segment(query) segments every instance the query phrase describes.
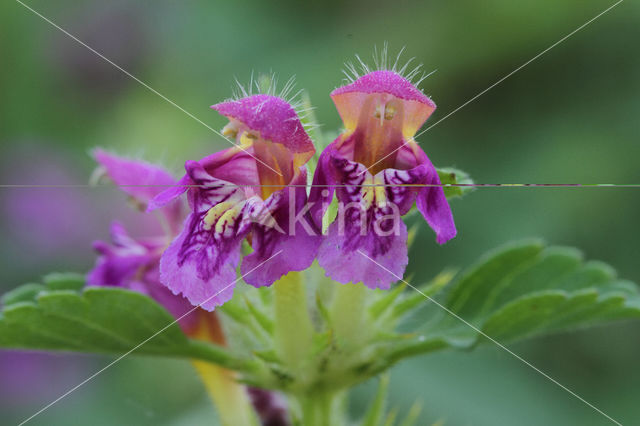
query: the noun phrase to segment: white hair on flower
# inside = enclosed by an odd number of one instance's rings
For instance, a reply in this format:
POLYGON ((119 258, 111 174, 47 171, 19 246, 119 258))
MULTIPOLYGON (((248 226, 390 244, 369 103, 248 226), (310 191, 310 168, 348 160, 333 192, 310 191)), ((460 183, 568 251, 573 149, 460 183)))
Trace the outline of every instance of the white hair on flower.
POLYGON ((347 84, 352 83, 361 77, 374 71, 380 71, 384 70, 394 72, 403 77, 419 89, 420 83, 438 70, 434 70, 428 73, 423 70, 423 64, 419 64, 410 69, 411 63, 415 60, 415 56, 410 58, 401 66, 401 57, 405 50, 405 46, 401 48, 392 64, 391 65, 389 54, 388 42, 385 41, 381 50, 374 46, 373 57, 374 68, 370 66, 357 54, 355 55, 356 63, 350 61, 346 62, 343 72, 347 84))
MULTIPOLYGON (((235 77, 235 87, 232 91, 232 97, 224 101, 237 101, 241 99, 255 95, 267 95, 279 97, 289 103, 296 113, 297 117, 292 117, 291 119, 299 119, 305 131, 309 132, 321 126, 315 122, 313 114, 314 108, 310 103, 304 89, 295 90, 296 86, 295 75, 291 76, 279 90, 278 85, 278 77, 276 73, 272 72, 256 75, 252 70, 248 84, 243 84, 235 77)), ((259 114, 262 104, 256 105, 256 114, 259 114)))

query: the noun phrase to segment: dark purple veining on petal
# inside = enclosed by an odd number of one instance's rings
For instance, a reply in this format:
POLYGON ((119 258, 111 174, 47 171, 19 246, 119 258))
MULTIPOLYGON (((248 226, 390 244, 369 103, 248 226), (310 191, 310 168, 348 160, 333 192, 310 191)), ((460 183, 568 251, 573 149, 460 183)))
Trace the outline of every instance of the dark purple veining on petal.
POLYGON ((340 137, 321 154, 314 181, 315 186, 311 189, 310 200, 315 203, 312 213, 315 223, 319 226, 326 207, 335 193, 342 209, 338 214, 338 218, 329 226, 328 233, 319 250, 318 261, 330 277, 344 283, 361 281, 371 288, 385 288, 402 277, 407 264, 406 227, 400 217, 408 212, 415 202, 429 224, 436 233, 438 243, 442 244, 455 235, 455 225, 435 168, 419 147, 412 148, 413 159, 405 151, 401 158, 404 165, 413 167, 404 169, 385 168, 373 176, 363 164, 352 160, 349 141, 340 137), (385 267, 388 271, 376 265, 368 257, 385 267), (377 269, 370 269, 371 264, 377 269))
POLYGON ((245 195, 241 189, 224 181, 211 177, 198 162, 191 161, 186 164, 187 173, 193 184, 199 186, 189 189, 188 196, 189 203, 193 211, 185 222, 186 230, 185 237, 180 245, 177 259, 178 267, 182 267, 186 261, 195 262, 199 280, 207 281, 211 280, 227 262, 231 251, 240 249, 239 244, 249 230, 249 223, 246 216, 247 209, 245 195), (209 221, 210 213, 214 209, 218 209, 209 221), (222 220, 226 214, 228 219, 222 220))
POLYGON ((309 267, 315 258, 321 241, 321 231, 315 224, 308 209, 306 188, 300 185, 306 184, 306 171, 303 170, 292 183, 293 187, 287 187, 271 195, 265 202, 260 220, 254 222, 252 228, 252 246, 254 251, 243 259, 241 271, 247 283, 256 287, 270 285, 277 280, 291 271, 301 271, 309 267), (278 255, 277 259, 267 262, 271 257, 278 255))
MULTIPOLYGON (((457 235, 453 218, 436 170, 427 156, 412 138, 436 107, 434 103, 407 80, 393 71, 385 70, 367 73, 352 83, 337 89, 331 95, 347 129, 321 155, 321 163, 315 173, 325 175, 313 180, 343 183, 346 176, 336 176, 335 170, 330 170, 337 164, 330 161, 330 157, 359 161, 376 183, 416 183, 424 186, 407 191, 401 188, 388 192, 386 196, 396 202, 402 214, 406 213, 415 199, 418 208, 436 234, 438 243, 442 244, 457 235), (329 158, 323 158, 326 152, 329 158)), ((320 198, 312 193, 312 200, 320 198)), ((316 221, 320 213, 315 212, 316 221)))
POLYGON ((307 198, 305 188, 291 188, 288 184, 305 184, 306 174, 303 164, 316 152, 294 109, 285 100, 269 95, 256 95, 241 99, 221 103, 211 107, 229 118, 228 133, 235 136, 242 147, 235 147, 212 154, 198 161, 185 162, 186 175, 179 182, 188 189, 171 189, 158 194, 149 205, 150 209, 166 206, 186 192, 191 212, 184 224, 182 231, 164 253, 160 263, 161 281, 176 294, 182 294, 195 304, 211 311, 232 297, 242 241, 249 235, 254 251, 242 260, 241 271, 245 281, 254 286, 270 285, 286 273, 304 269, 312 263, 319 245, 318 232, 301 233, 297 223, 293 233, 289 226, 290 215, 308 214, 304 208, 307 198), (273 261, 266 262, 280 253, 284 254, 273 261), (289 201, 289 195, 295 195, 293 202, 289 201))

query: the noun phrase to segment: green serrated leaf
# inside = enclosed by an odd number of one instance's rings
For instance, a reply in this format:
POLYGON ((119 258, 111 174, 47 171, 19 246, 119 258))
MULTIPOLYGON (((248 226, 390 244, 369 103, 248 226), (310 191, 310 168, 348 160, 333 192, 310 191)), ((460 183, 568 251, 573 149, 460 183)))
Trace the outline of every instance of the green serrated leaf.
MULTIPOLYGON (((450 292, 444 305, 446 309, 427 326, 423 343, 414 339, 390 345, 384 357, 392 362, 402 358, 449 347, 466 349, 478 343, 493 340, 504 343, 551 333, 563 332, 623 319, 640 318, 640 294, 637 284, 617 279, 615 272, 609 265, 595 261, 584 261, 580 252, 572 248, 560 247, 546 247, 537 240, 510 244, 490 253, 465 272, 450 292)), ((411 305, 410 297, 396 305, 396 310, 403 302, 411 305)))
POLYGON ((81 289, 85 286, 86 278, 84 275, 76 273, 50 273, 43 277, 43 281, 49 290, 74 290, 76 291, 81 289))
POLYGON ((249 311, 241 297, 236 297, 223 305, 216 308, 216 311, 237 324, 234 324, 240 328, 243 333, 247 333, 252 342, 257 338, 261 341, 264 341, 267 337, 261 326, 257 322, 249 311))
POLYGON ((509 280, 512 276, 536 261, 543 248, 542 241, 535 240, 509 244, 505 247, 492 252, 475 265, 470 271, 464 274, 452 291, 448 299, 447 305, 452 311, 466 319, 470 318, 474 319, 486 307, 487 299, 496 286, 500 286, 504 280, 509 280))
POLYGON ((443 338, 439 337, 426 338, 422 335, 404 342, 398 342, 392 345, 385 358, 392 364, 401 359, 440 350, 445 348, 458 346, 457 342, 447 340, 443 338))
POLYGON ((46 287, 40 284, 32 283, 28 283, 30 284, 25 284, 10 291, 2 296, 2 303, 5 307, 19 302, 29 302, 34 301, 38 293, 46 289, 46 287))
MULTIPOLYGON (((543 323, 547 320, 562 306, 566 304, 567 300, 567 294, 559 291, 548 291, 543 293, 528 297, 524 297, 507 305, 488 319, 482 328, 483 332, 492 338, 501 341, 510 341, 517 337, 524 338, 532 334, 541 327, 543 323)), ((597 294, 584 294, 581 303, 588 303, 597 297, 597 294)))
POLYGON ((492 338, 504 341, 510 341, 553 332, 565 331, 599 324, 607 321, 632 318, 640 318, 640 308, 626 305, 627 297, 623 294, 603 296, 595 289, 587 289, 571 293, 560 291, 549 291, 526 296, 508 304, 489 318, 483 327, 483 331, 492 338))
POLYGON ((502 306, 509 301, 514 300, 521 296, 537 291, 542 291, 555 288, 559 288, 557 284, 581 267, 582 255, 578 250, 572 248, 558 247, 545 248, 541 254, 540 260, 521 272, 515 276, 501 288, 494 290, 493 298, 495 306, 502 306))
POLYGON ((565 278, 557 284, 556 288, 560 288, 566 290, 578 290, 589 287, 602 285, 610 282, 616 278, 616 274, 612 267, 602 262, 594 261, 589 261, 576 271, 565 278))
MULTIPOLYGON (((137 354, 199 359, 219 364, 228 368, 249 371, 251 363, 233 356, 225 349, 212 344, 188 339, 170 314, 152 299, 142 294, 114 287, 87 287, 79 291, 69 289, 63 290, 53 290, 30 284, 19 288, 4 297, 13 303, 6 304, 0 315, 0 347, 31 350, 91 352, 120 355, 133 351, 137 354)), ((62 285, 63 279, 49 280, 63 287, 74 280, 68 280, 62 285)))

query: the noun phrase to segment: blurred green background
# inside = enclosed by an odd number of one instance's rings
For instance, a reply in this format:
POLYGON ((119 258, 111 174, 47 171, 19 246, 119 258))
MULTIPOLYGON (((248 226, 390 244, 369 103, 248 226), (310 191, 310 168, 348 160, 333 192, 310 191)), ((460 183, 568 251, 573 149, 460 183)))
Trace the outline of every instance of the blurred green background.
MULTIPOLYGON (((276 72, 283 81, 295 73, 298 87, 308 90, 323 130, 335 130, 341 123, 327 94, 342 83, 342 65, 357 53, 369 60, 374 47, 388 41, 392 55, 406 45, 406 59, 413 56, 429 70, 438 70, 421 85, 438 105, 433 123, 614 3, 605 0, 559 1, 336 1, 120 1, 25 0, 25 2, 215 129, 226 121, 207 107, 231 95, 234 80, 247 81, 252 72, 276 72)), ((640 5, 627 0, 422 136, 420 142, 436 166, 458 166, 480 183, 639 183, 640 91, 640 5)), ((224 140, 83 47, 14 0, 0 3, 0 174, 3 184, 86 184, 94 166, 87 152, 97 146, 163 163, 179 174, 183 162, 228 147, 224 140)), ((485 251, 510 240, 539 235, 551 243, 578 246, 590 258, 612 263, 621 276, 640 283, 638 250, 640 191, 621 188, 486 188, 452 204, 460 235, 441 248, 425 224, 411 253, 410 271, 424 281, 447 266, 467 266, 485 251)), ((605 418, 499 348, 487 346, 470 353, 441 353, 404 362, 393 370, 391 403, 405 410, 417 399, 425 405, 420 424, 443 420, 449 425, 609 425, 605 418)), ((123 197, 112 187, 90 188, 0 188, 0 260, 3 292, 52 270, 87 271, 94 262, 90 241, 106 237, 110 220, 141 224, 141 218, 124 207, 123 197)), ((215 424, 214 413, 188 362, 127 357, 33 420, 31 424, 156 424, 176 425, 215 424)), ((640 324, 616 325, 517 344, 513 350, 623 424, 638 424, 640 381, 640 324)), ((23 420, 110 361, 102 357, 0 353, 0 423, 11 424, 23 420)), ((352 400, 353 412, 361 413, 376 383, 360 385, 352 400)))

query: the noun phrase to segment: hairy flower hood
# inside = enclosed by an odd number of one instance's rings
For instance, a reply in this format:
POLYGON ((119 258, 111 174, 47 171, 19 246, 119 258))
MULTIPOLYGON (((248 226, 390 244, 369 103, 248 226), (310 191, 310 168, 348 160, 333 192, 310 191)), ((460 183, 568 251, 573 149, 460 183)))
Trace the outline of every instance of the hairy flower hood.
MULTIPOLYGON (((375 142, 384 145, 397 144, 401 142, 396 138, 400 136, 406 140, 411 139, 437 107, 432 100, 400 75, 392 71, 381 70, 372 72, 361 77, 352 83, 338 88, 332 92, 331 96, 342 119, 347 133, 370 127, 369 131, 384 130, 388 138, 381 138, 375 142), (371 126, 377 121, 380 126, 371 126)), ((369 146, 375 150, 379 146, 369 146)))

